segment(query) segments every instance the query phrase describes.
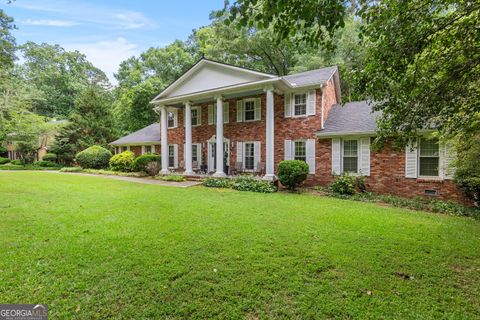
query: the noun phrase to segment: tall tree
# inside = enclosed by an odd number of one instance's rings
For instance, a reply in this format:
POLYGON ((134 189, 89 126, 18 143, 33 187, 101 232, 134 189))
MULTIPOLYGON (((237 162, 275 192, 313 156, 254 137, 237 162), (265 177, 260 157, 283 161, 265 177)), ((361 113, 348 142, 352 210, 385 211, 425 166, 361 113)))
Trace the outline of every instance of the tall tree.
POLYGON ((7 15, 4 11, 0 9, 0 70, 4 70, 7 68, 12 67, 15 59, 15 55, 16 43, 15 39, 11 32, 15 27, 13 22, 13 18, 7 15))
POLYGON ((114 121, 112 113, 112 94, 108 91, 96 85, 91 85, 80 93, 75 100, 75 110, 70 116, 66 125, 61 128, 51 149, 57 155, 59 160, 65 163, 71 163, 78 152, 92 145, 100 145, 108 148, 108 143, 114 140, 118 135, 115 129, 114 121))
POLYGON ((45 100, 35 104, 35 109, 38 114, 49 116, 66 117, 71 113, 74 107, 74 102, 77 95, 90 85, 98 85, 108 89, 109 85, 107 77, 102 71, 92 65, 86 58, 86 56, 77 51, 70 52, 66 51, 58 45, 38 44, 32 42, 28 42, 20 47, 20 49, 25 60, 23 67, 24 76, 31 84, 35 86, 44 93, 45 100))
POLYGON ((163 48, 151 48, 137 57, 133 57, 121 63, 118 73, 115 75, 118 81, 118 86, 115 90, 116 97, 114 107, 116 120, 124 134, 141 128, 157 121, 158 117, 153 110, 153 106, 149 103, 158 93, 175 80, 193 64, 199 57, 183 42, 178 40, 163 48))

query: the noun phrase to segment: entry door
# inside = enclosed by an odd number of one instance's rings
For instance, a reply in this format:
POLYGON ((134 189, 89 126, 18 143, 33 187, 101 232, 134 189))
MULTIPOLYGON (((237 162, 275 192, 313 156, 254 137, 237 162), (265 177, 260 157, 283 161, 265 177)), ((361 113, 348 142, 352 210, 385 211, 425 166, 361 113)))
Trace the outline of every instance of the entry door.
MULTIPOLYGON (((216 170, 217 163, 215 162, 217 161, 216 156, 216 142, 209 142, 208 157, 208 171, 211 172, 215 172, 216 170)), ((229 162, 229 147, 227 142, 224 142, 224 158, 223 156, 224 162, 224 171, 225 171, 229 162)))

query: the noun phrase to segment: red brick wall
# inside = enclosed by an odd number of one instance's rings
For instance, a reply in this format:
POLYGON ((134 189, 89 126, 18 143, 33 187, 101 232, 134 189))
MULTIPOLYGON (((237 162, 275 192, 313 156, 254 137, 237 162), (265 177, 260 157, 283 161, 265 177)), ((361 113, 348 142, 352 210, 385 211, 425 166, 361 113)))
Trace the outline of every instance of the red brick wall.
POLYGON ((136 157, 137 156, 138 156, 142 154, 142 147, 140 146, 130 146, 130 151, 134 153, 136 157))
MULTIPOLYGON (((404 151, 398 150, 393 150, 390 146, 386 146, 382 151, 371 151, 371 175, 365 179, 366 185, 368 190, 373 192, 394 194, 406 197, 414 197, 418 196, 432 198, 432 196, 424 196, 424 190, 436 190, 438 195, 433 198, 449 199, 465 203, 469 202, 463 195, 456 185, 452 180, 439 180, 421 179, 405 178, 405 155, 404 151)), ((307 182, 310 184, 321 184, 325 185, 331 183, 333 179, 332 173, 331 156, 331 139, 321 139, 317 144, 316 171, 316 175, 307 182)))

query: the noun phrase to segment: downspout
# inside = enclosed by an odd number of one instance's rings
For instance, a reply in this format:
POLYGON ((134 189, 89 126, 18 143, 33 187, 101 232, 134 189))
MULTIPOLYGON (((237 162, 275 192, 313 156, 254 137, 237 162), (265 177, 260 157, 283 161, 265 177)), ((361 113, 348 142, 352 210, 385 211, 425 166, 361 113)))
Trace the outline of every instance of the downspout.
POLYGON ((325 92, 324 94, 325 88, 324 84, 322 84, 320 88, 322 93, 321 104, 321 128, 323 131, 324 127, 324 100, 325 92))

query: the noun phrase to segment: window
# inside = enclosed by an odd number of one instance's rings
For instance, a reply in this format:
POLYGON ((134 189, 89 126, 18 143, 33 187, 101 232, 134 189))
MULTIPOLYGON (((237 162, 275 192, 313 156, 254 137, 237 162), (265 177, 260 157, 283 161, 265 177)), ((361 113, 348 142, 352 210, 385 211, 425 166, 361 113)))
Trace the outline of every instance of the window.
POLYGON ((122 146, 121 149, 122 152, 124 152, 128 150, 128 147, 126 146, 122 146))
POLYGON ((437 139, 420 139, 419 156, 419 176, 439 176, 439 145, 437 139))
POLYGON ((199 125, 200 123, 199 113, 199 109, 195 107, 191 109, 191 125, 194 126, 199 125))
POLYGON ((297 160, 306 161, 306 145, 305 141, 295 141, 294 144, 294 160, 297 160))
POLYGON ((254 161, 254 143, 245 143, 245 157, 244 155, 245 161, 245 169, 248 170, 254 170, 255 166, 254 161))
POLYGON ((167 127, 170 128, 175 128, 176 126, 176 113, 172 111, 169 111, 168 114, 167 127))
POLYGON ((357 173, 358 171, 358 141, 356 140, 344 140, 343 143, 343 172, 357 173))
POLYGON ((305 93, 303 94, 295 94, 294 97, 294 115, 297 116, 306 115, 307 113, 307 94, 305 93))
POLYGON ((144 153, 148 154, 152 153, 152 146, 146 145, 148 146, 144 146, 144 153))
POLYGON ((175 165, 175 150, 174 145, 169 145, 168 148, 168 167, 174 167, 175 165))
POLYGON ((198 162, 198 145, 196 144, 192 144, 192 162, 198 162))
POLYGON ((255 120, 255 100, 247 100, 245 101, 244 110, 244 120, 247 121, 251 121, 255 120))

